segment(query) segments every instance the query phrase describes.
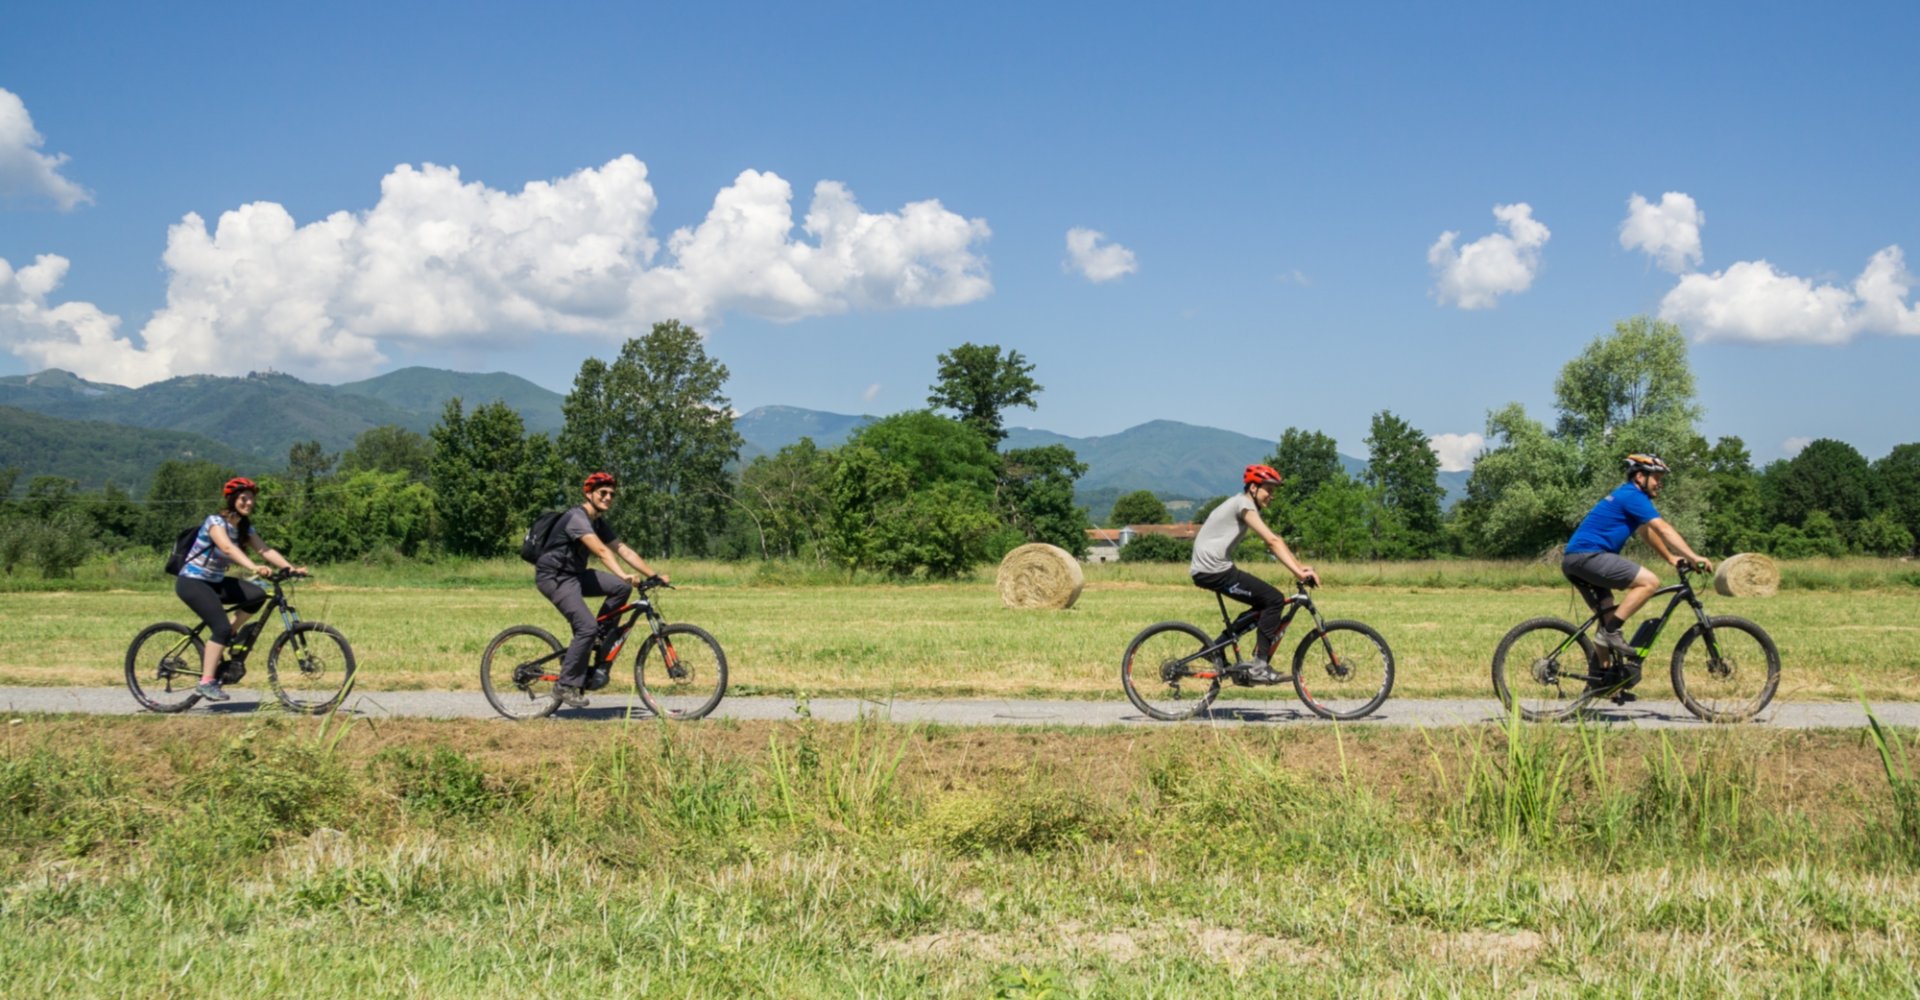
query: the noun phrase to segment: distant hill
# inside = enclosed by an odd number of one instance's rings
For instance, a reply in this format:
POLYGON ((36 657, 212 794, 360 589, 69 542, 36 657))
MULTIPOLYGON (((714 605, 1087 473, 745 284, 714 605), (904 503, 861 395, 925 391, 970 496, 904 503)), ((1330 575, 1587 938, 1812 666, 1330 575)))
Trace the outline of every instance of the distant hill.
POLYGON ((745 442, 741 456, 742 461, 748 461, 758 454, 770 454, 807 436, 820 448, 833 448, 843 443, 858 428, 877 419, 869 415, 853 416, 786 406, 761 406, 735 418, 734 426, 745 442))
POLYGON ((328 452, 345 451, 364 431, 380 425, 398 425, 424 434, 437 423, 447 400, 459 395, 470 409, 499 399, 521 412, 530 430, 551 433, 560 428, 560 396, 515 376, 497 373, 476 375, 412 367, 346 386, 315 385, 281 373, 258 372, 242 377, 199 375, 183 376, 135 388, 90 383, 61 370, 0 378, 0 404, 72 420, 95 420, 152 430, 188 431, 223 443, 243 453, 255 468, 281 468, 293 443, 317 439, 328 452))
POLYGON ((94 490, 110 482, 136 493, 144 493, 155 471, 164 461, 206 459, 237 469, 246 469, 255 461, 243 452, 200 435, 177 431, 146 430, 100 421, 78 421, 49 416, 9 406, 0 406, 0 468, 13 467, 21 472, 13 488, 22 492, 35 475, 58 475, 77 481, 83 490, 94 490))
POLYGON ((460 397, 467 412, 479 406, 499 401, 520 413, 530 432, 556 434, 563 425, 562 405, 565 397, 516 375, 504 373, 462 373, 422 367, 409 367, 357 382, 339 384, 332 388, 338 392, 372 398, 409 414, 425 423, 412 429, 423 431, 438 422, 449 399, 460 397))

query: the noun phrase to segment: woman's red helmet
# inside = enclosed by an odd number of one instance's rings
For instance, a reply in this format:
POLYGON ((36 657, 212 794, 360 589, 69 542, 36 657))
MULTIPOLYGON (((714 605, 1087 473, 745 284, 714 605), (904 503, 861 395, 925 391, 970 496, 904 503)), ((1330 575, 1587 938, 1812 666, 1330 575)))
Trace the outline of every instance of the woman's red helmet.
POLYGON ((1279 486, 1283 481, 1283 476, 1270 466, 1265 464, 1254 464, 1246 467, 1243 477, 1243 485, 1249 485, 1260 484, 1272 486, 1279 486))
POLYGON ((230 499, 240 492, 253 492, 257 494, 258 490, 257 484, 251 479, 244 477, 236 477, 227 481, 223 487, 223 498, 230 499))
POLYGON ((618 487, 616 477, 610 473, 602 471, 597 471, 587 476, 582 485, 583 493, 590 493, 597 489, 605 487, 618 487))

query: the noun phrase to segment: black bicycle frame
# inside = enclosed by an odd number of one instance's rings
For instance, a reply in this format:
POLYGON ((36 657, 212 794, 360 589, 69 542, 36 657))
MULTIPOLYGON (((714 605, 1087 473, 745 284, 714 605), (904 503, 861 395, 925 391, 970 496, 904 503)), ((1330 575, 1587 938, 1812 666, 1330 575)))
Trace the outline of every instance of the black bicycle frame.
MULTIPOLYGON (((1237 642, 1249 632, 1256 630, 1261 609, 1249 608, 1235 616, 1228 613, 1223 595, 1215 592, 1224 628, 1220 635, 1210 644, 1191 656, 1181 661, 1182 666, 1195 660, 1209 658, 1229 648, 1233 649, 1236 660, 1240 658, 1237 642)), ((1324 625, 1312 600, 1305 590, 1302 589, 1285 599, 1283 616, 1275 637, 1276 646, 1301 608, 1305 608, 1313 619, 1324 640, 1324 625)), ((1210 679, 1214 674, 1197 672, 1189 675, 1203 679, 1210 679)))
MULTIPOLYGON (((661 585, 643 582, 637 592, 639 596, 620 607, 595 616, 599 626, 594 643, 595 649, 603 649, 599 659, 610 666, 616 659, 626 640, 643 613, 650 620, 650 632, 658 634, 664 625, 664 619, 650 601, 644 595, 646 591, 661 585)), ((538 667, 564 657, 567 649, 563 647, 543 657, 520 664, 516 669, 516 673, 538 667)), ((553 683, 559 679, 559 675, 543 671, 538 679, 553 683)))
MULTIPOLYGON (((1719 655, 1708 616, 1688 578, 1688 571, 1682 569, 1680 573, 1680 582, 1655 591, 1649 600, 1668 594, 1674 595, 1656 621, 1656 627, 1644 646, 1636 647, 1636 656, 1643 661, 1679 605, 1684 602, 1692 609, 1702 628, 1709 653, 1717 659, 1719 655)), ((1566 648, 1598 623, 1600 612, 1596 611, 1552 653, 1552 657, 1557 658, 1566 648)))
MULTIPOLYGON (((280 614, 284 628, 289 632, 299 620, 296 610, 286 596, 281 585, 281 579, 265 578, 271 589, 258 617, 249 624, 255 627, 257 633, 263 631, 266 617, 276 611, 280 614)), ((257 641, 237 653, 229 646, 226 656, 228 662, 243 664, 257 646, 257 641)), ((208 630, 208 624, 203 621, 192 629, 188 636, 175 648, 174 653, 208 630)), ((240 605, 223 605, 223 610, 230 611, 240 605)), ((197 676, 200 668, 196 663, 192 669, 197 676)))

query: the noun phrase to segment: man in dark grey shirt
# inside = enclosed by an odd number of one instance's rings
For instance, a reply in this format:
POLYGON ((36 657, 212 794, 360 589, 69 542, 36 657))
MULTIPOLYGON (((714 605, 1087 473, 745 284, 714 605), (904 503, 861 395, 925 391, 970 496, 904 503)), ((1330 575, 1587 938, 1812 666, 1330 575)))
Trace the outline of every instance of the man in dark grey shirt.
MULTIPOLYGON (((587 661, 599 627, 596 615, 587 608, 586 597, 603 597, 600 614, 605 615, 625 605, 636 583, 656 574, 641 556, 620 540, 605 520, 618 486, 613 474, 597 471, 584 480, 585 503, 562 514, 550 534, 566 540, 543 551, 535 563, 535 583, 540 592, 566 616, 572 629, 572 639, 564 656, 556 692, 564 703, 577 708, 589 704, 582 691, 592 665, 587 661), (598 558, 612 573, 588 569, 588 554, 598 558), (629 571, 623 560, 638 571, 629 571)), ((667 582, 666 574, 658 574, 660 581, 667 582)))
POLYGON ((1311 567, 1299 564, 1284 541, 1268 527, 1260 514, 1284 479, 1271 465, 1249 465, 1243 473, 1243 492, 1222 502, 1208 517, 1195 539, 1189 573, 1196 585, 1247 604, 1260 613, 1255 656, 1237 667, 1238 680, 1258 684, 1277 684, 1285 679, 1269 666, 1287 599, 1277 588, 1253 574, 1237 568, 1231 559, 1234 550, 1250 529, 1256 532, 1277 560, 1301 582, 1318 586, 1319 578, 1311 567))

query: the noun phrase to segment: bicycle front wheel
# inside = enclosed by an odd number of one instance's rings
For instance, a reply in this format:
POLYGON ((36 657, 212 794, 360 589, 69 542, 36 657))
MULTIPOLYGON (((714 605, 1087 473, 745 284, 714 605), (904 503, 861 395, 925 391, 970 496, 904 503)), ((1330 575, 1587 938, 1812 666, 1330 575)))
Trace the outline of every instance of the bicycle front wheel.
POLYGON ((1749 720, 1769 703, 1777 690, 1780 668, 1779 655, 1772 639, 1759 625, 1737 616, 1716 616, 1709 619, 1710 630, 1697 624, 1679 638, 1672 657, 1671 676, 1676 694, 1691 713, 1708 722, 1739 722, 1749 720))
POLYGON ((690 624, 672 624, 664 627, 660 633, 649 636, 637 655, 635 666, 635 682, 641 700, 655 716, 679 720, 692 720, 704 717, 716 707, 724 696, 727 684, 727 660, 719 644, 706 630, 690 624))
POLYGON ((490 704, 505 718, 518 721, 542 718, 552 714, 559 704, 555 687, 560 671, 562 646, 552 634, 537 626, 523 625, 507 629, 492 639, 483 653, 480 671, 483 691, 490 704))
POLYGON ((1221 675, 1225 666, 1219 655, 1200 656, 1212 641, 1201 629, 1184 622, 1162 622, 1146 628, 1128 644, 1121 667, 1122 687, 1134 706, 1153 719, 1178 722, 1205 711, 1219 693, 1221 675))
POLYGON ((194 690, 201 676, 204 645, 203 640, 186 626, 171 621, 152 625, 140 632, 130 646, 125 656, 125 680, 130 691, 138 703, 150 710, 163 713, 178 713, 200 701, 194 690))
POLYGON ((1327 719, 1348 720, 1363 718, 1377 710, 1390 693, 1394 679, 1394 658, 1384 638, 1372 627, 1356 621, 1338 620, 1326 622, 1324 629, 1308 633, 1297 647, 1293 660, 1292 681, 1300 700, 1317 715, 1327 719))
POLYGON ((1575 714, 1594 694, 1588 684, 1602 675, 1598 655, 1590 640, 1572 624, 1557 618, 1535 618, 1517 625, 1502 639, 1495 652, 1491 670, 1494 689, 1506 711, 1518 710, 1529 721, 1557 721, 1575 714))
POLYGON ((356 668, 353 652, 344 636, 336 628, 316 622, 299 622, 278 637, 270 649, 267 665, 270 686, 277 698, 290 710, 305 714, 321 714, 335 710, 350 688, 356 668))

